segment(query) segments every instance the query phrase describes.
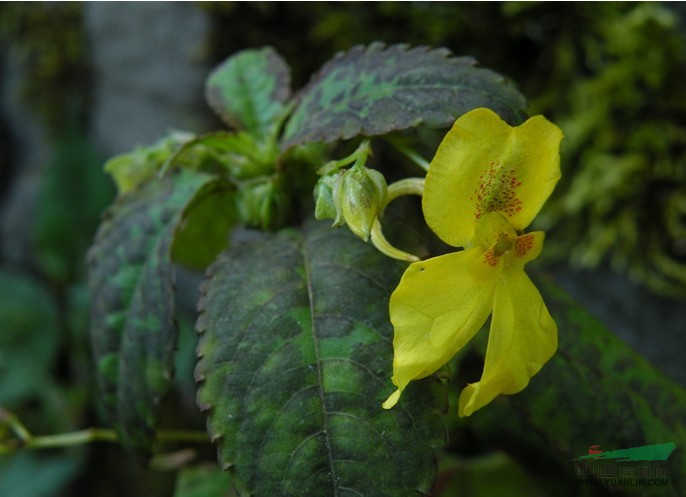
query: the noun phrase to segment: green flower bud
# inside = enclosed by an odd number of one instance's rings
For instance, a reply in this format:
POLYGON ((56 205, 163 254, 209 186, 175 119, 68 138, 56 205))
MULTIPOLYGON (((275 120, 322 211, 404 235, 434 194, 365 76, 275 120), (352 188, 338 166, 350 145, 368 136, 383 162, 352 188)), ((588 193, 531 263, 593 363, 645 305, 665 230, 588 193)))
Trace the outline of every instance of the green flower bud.
POLYGON ((384 176, 378 171, 359 165, 355 165, 343 174, 337 194, 341 216, 354 234, 365 241, 369 238, 375 219, 384 207, 387 193, 387 186, 384 176))
POLYGON ((321 176, 314 189, 315 209, 315 216, 316 220, 333 219, 340 223, 340 206, 337 202, 337 196, 335 193, 339 189, 342 176, 341 174, 335 174, 331 175, 321 176))

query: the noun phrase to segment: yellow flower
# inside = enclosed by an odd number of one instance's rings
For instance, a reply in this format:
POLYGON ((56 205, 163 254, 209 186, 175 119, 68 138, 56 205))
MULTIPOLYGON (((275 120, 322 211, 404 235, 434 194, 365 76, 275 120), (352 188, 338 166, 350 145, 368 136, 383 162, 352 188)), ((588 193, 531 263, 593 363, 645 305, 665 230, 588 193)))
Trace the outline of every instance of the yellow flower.
POLYGON ((428 225, 445 242, 465 250, 410 264, 390 300, 390 317, 395 329, 394 342, 393 382, 398 388, 382 406, 388 409, 393 407, 410 381, 429 376, 448 362, 476 333, 492 315, 484 368, 480 381, 469 385, 460 393, 459 416, 468 416, 501 394, 513 394, 521 391, 557 349, 557 329, 538 291, 524 271, 525 264, 541 254, 544 232, 523 233, 551 193, 560 177, 559 150, 562 132, 542 116, 533 117, 517 128, 510 127, 489 109, 476 109, 458 119, 439 147, 427 174, 423 198, 423 210, 428 225))

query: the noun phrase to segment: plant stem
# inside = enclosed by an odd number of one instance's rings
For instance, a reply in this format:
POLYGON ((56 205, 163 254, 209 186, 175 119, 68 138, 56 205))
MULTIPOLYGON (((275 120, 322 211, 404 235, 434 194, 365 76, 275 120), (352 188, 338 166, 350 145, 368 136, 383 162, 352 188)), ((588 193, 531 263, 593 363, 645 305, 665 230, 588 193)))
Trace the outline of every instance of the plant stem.
POLYGON ((360 144, 353 153, 343 159, 333 160, 318 169, 317 173, 320 175, 325 175, 334 173, 339 169, 353 163, 356 165, 364 165, 368 157, 371 153, 370 140, 365 138, 360 144))
POLYGON ((383 234, 382 230, 382 226, 377 217, 374 222, 372 228, 370 235, 371 235, 370 239, 375 248, 385 255, 393 259, 411 262, 416 262, 420 260, 417 256, 408 253, 396 248, 389 243, 383 234))
MULTIPOLYGON (((371 232, 371 242, 377 249, 385 255, 394 259, 412 262, 420 261, 419 257, 396 248, 389 243, 383 234, 381 223, 378 218, 374 222, 371 232)), ((391 202, 400 196, 409 195, 415 195, 422 196, 424 189, 425 178, 406 178, 388 185, 387 194, 384 209, 391 202)))
MULTIPOLYGON (((115 430, 99 428, 92 428, 68 433, 40 436, 33 436, 29 431, 14 414, 0 408, 0 422, 8 427, 14 435, 14 438, 0 440, 0 453, 6 453, 21 449, 42 449, 67 447, 96 442, 106 442, 115 443, 119 442, 119 437, 115 430)), ((174 442, 209 443, 207 432, 202 431, 177 430, 160 430, 155 433, 157 442, 174 442)))
MULTIPOLYGON (((110 442, 115 443, 119 442, 119 437, 115 430, 97 428, 89 428, 89 429, 73 432, 53 435, 29 437, 25 442, 23 448, 38 449, 64 447, 96 442, 110 442)), ((160 430, 156 432, 156 441, 161 442, 189 442, 208 443, 208 434, 200 431, 170 430, 160 430)))
POLYGON ((15 415, 4 409, 0 408, 0 423, 5 424, 16 436, 20 440, 25 441, 31 438, 31 434, 19 420, 15 415))
POLYGON ((30 437, 25 443, 24 448, 35 449, 55 448, 72 446, 101 441, 104 442, 116 442, 120 439, 114 430, 94 428, 90 428, 85 430, 61 434, 42 436, 30 437))
POLYGON ((407 145, 401 142, 401 140, 389 137, 387 141, 401 153, 416 165, 423 169, 424 171, 428 171, 430 163, 420 155, 413 149, 407 145))
POLYGON ((387 205, 398 197, 408 195, 413 195, 422 196, 424 190, 425 178, 420 178, 413 177, 400 180, 390 184, 387 191, 386 204, 387 205))

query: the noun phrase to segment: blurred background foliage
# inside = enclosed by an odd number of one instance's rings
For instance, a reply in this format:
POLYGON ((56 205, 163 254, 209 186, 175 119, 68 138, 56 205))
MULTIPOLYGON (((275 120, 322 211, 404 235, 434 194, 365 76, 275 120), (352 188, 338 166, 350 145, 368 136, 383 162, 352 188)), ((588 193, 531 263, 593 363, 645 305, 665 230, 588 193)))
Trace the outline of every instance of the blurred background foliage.
MULTIPOLYGON (((224 2, 196 4, 212 22, 202 57, 211 65, 242 49, 273 45, 293 67, 293 88, 299 88, 335 52, 375 41, 449 47, 456 55, 473 55, 482 65, 513 78, 530 101, 531 114, 543 113, 563 129, 563 179, 541 218, 540 226, 549 231, 545 256, 552 262, 590 267, 606 264, 636 279, 652 291, 681 299, 686 293, 686 53, 683 5, 635 2, 599 3, 522 3, 362 2, 354 3, 224 2)), ((45 128, 50 159, 39 170, 38 190, 21 226, 27 239, 26 254, 17 261, 0 253, 0 406, 17 413, 37 433, 52 433, 101 424, 91 370, 88 330, 88 293, 84 282, 86 253, 102 212, 115 195, 110 179, 100 171, 104 159, 90 138, 92 91, 97 75, 93 73, 83 19, 84 3, 5 3, 0 4, 0 64, 11 57, 20 61, 24 75, 20 99, 45 128)), ((174 473, 139 469, 116 449, 96 445, 73 450, 0 456, 0 496, 71 495, 86 491, 94 495, 171 495, 174 473)), ((182 317, 179 386, 167 409, 202 430, 203 421, 193 409, 193 350, 192 317, 182 317)), ((15 185, 20 167, 11 129, 0 116, 0 207, 15 185)), ((448 462, 447 477, 454 473, 492 481, 490 474, 521 474, 515 462, 496 456, 494 460, 448 462)), ((522 476, 522 494, 538 486, 522 476)), ((181 482, 190 489, 193 475, 186 475, 181 482)), ((471 495, 489 495, 482 485, 471 495)), ((173 469, 173 458, 157 466, 173 469)), ((179 497, 193 493, 176 490, 179 497)), ((441 480, 445 488, 455 483, 441 480)))
POLYGON ((27 106, 44 120, 53 136, 59 136, 70 119, 77 119, 85 124, 87 108, 90 100, 90 68, 88 56, 88 45, 82 25, 82 14, 83 6, 76 2, 42 3, 33 6, 6 2, 0 8, 0 41, 20 59, 28 76, 20 92, 20 97, 27 106), (49 90, 45 88, 59 89, 59 91, 49 90))

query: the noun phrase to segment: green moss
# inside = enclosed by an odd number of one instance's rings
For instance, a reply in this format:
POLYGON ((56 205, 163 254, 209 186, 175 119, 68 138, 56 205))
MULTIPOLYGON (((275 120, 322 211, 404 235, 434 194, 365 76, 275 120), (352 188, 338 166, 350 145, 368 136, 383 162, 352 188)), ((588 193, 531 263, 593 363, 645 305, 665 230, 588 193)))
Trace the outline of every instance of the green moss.
MULTIPOLYGON (((580 38, 582 50, 575 64, 577 70, 567 70, 567 85, 549 88, 532 106, 551 115, 566 133, 563 148, 564 178, 559 191, 548 206, 544 223, 555 229, 547 241, 548 252, 560 257, 569 257, 574 264, 593 267, 608 260, 615 269, 628 272, 654 290, 669 295, 686 294, 686 168, 686 127, 680 118, 686 110, 686 89, 681 81, 686 68, 685 38, 679 31, 676 17, 664 7, 656 4, 637 4, 618 10, 608 19, 596 23, 593 34, 580 38), (565 92, 565 105, 553 104, 552 94, 565 92)), ((569 55, 575 49, 570 42, 559 41, 558 50, 569 55)))

